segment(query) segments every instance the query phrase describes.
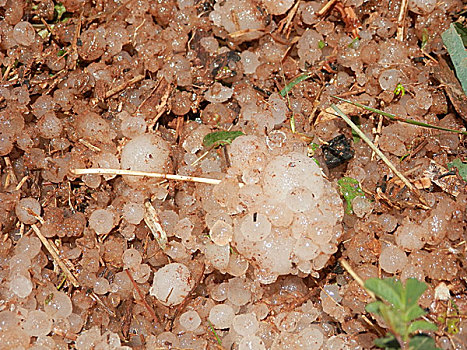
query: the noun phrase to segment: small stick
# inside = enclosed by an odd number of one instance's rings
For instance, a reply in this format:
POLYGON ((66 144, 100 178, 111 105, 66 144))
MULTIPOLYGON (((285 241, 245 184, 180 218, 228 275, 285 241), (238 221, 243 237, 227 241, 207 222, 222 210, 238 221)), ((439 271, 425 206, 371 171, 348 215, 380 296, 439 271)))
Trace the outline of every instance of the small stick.
POLYGON ((348 262, 344 259, 340 259, 339 262, 361 287, 374 299, 376 299, 376 297, 374 293, 370 291, 365 288, 364 283, 360 276, 353 270, 348 262))
POLYGON ((397 35, 396 36, 397 40, 402 41, 404 40, 405 24, 405 19, 407 11, 408 4, 408 0, 401 0, 401 6, 398 18, 398 20, 397 35))
POLYGON ((160 323, 159 322, 158 318, 154 310, 150 307, 141 291, 137 285, 130 272, 127 268, 126 270, 125 270, 127 274, 139 296, 142 302, 152 317, 156 323, 160 323))
POLYGON ((114 88, 106 92, 104 98, 107 99, 118 93, 122 91, 128 87, 144 79, 146 77, 143 75, 137 75, 131 79, 120 84, 114 88))
POLYGON ((368 138, 338 107, 334 104, 330 105, 343 120, 358 134, 381 159, 394 173, 404 184, 407 188, 413 192, 423 205, 420 206, 424 209, 430 209, 430 208, 424 199, 423 199, 418 191, 402 173, 392 164, 389 160, 368 138))
POLYGON ((23 185, 27 180, 29 176, 27 175, 23 177, 20 181, 15 188, 16 191, 20 190, 23 185))
POLYGON ((222 180, 216 179, 205 178, 170 174, 166 174, 150 172, 127 170, 120 169, 100 168, 90 168, 88 169, 70 169, 71 173, 76 175, 91 174, 101 174, 120 175, 143 176, 157 178, 161 178, 170 180, 174 180, 192 182, 211 184, 215 185, 219 184, 222 180))
POLYGON ((327 11, 331 9, 331 7, 335 5, 335 3, 339 0, 331 0, 323 6, 317 13, 317 16, 322 16, 327 13, 327 11))
POLYGON ((68 280, 72 283, 74 287, 78 288, 80 285, 77 279, 56 252, 57 248, 52 245, 54 244, 48 241, 43 235, 38 227, 33 223, 31 226, 33 230, 41 241, 44 246, 47 250, 52 256, 54 260, 59 266, 66 275, 68 280))
POLYGON ((298 9, 301 0, 296 1, 296 2, 294 6, 289 12, 286 18, 282 20, 279 26, 278 31, 284 33, 286 33, 286 38, 288 39, 291 31, 290 28, 291 23, 298 9))

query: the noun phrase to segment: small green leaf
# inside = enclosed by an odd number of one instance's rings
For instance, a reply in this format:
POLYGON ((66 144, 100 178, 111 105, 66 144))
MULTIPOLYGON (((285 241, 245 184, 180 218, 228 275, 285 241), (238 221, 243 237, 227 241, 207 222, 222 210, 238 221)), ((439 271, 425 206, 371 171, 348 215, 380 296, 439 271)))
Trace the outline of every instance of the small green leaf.
POLYGON ((449 28, 444 32, 441 35, 443 42, 447 49, 454 67, 457 76, 463 88, 465 94, 467 95, 467 52, 465 48, 461 37, 452 23, 449 28))
POLYGON ((359 184, 357 180, 350 177, 342 177, 338 182, 339 189, 347 204, 345 211, 349 215, 353 214, 352 201, 357 197, 365 197, 365 195, 359 184))
POLYGON ((284 97, 292 90, 294 86, 303 81, 310 78, 311 76, 311 75, 307 73, 303 73, 294 79, 290 82, 280 91, 280 95, 283 97, 284 97))
POLYGON ((396 280, 393 278, 382 279, 376 278, 370 278, 365 281, 365 288, 371 291, 376 295, 382 299, 392 304, 395 308, 402 309, 403 307, 403 301, 401 300, 402 292, 403 288, 401 282, 396 280))
POLYGON ((401 95, 401 97, 405 95, 406 91, 404 86, 402 84, 398 83, 394 91, 394 94, 397 95, 401 95))
POLYGON ((438 348, 437 349, 434 339, 426 335, 424 335, 420 334, 415 336, 410 339, 409 345, 409 349, 412 350, 442 350, 438 348))
POLYGON ((381 316, 381 308, 384 304, 384 303, 380 301, 376 301, 366 305, 365 310, 370 313, 381 316))
POLYGON ((426 290, 427 288, 427 284, 419 281, 415 278, 410 278, 405 281, 406 296, 406 305, 411 306, 409 305, 417 304, 419 299, 426 290))
POLYGON ((57 15, 56 20, 59 21, 60 21, 61 18, 66 11, 66 10, 65 6, 61 3, 59 1, 54 7, 54 9, 57 15))
POLYGON ((203 145, 207 147, 211 147, 212 146, 214 147, 223 146, 227 144, 230 144, 233 140, 239 136, 244 135, 244 133, 240 131, 217 131, 206 135, 203 140, 203 145))
POLYGON ((426 28, 424 28, 422 32, 422 36, 421 51, 422 49, 423 51, 426 46, 428 42, 429 38, 428 32, 426 28))
POLYGON ((438 329, 438 327, 434 324, 424 320, 419 320, 415 321, 410 325, 408 329, 408 333, 410 334, 417 331, 437 331, 438 329))
POLYGON ((462 160, 459 159, 454 159, 452 162, 448 163, 448 167, 450 171, 453 167, 454 167, 458 169, 460 175, 464 181, 467 181, 467 164, 460 161, 462 160))
POLYGON ((374 340, 374 344, 379 347, 387 350, 400 349, 400 345, 394 336, 395 335, 389 334, 387 336, 383 338, 379 338, 374 340))
POLYGON ((323 49, 326 45, 324 41, 323 40, 319 40, 318 45, 319 49, 323 49))
POLYGON ((426 315, 426 312, 417 304, 415 304, 406 308, 408 309, 406 310, 405 311, 404 317, 407 322, 410 322, 422 316, 426 315))

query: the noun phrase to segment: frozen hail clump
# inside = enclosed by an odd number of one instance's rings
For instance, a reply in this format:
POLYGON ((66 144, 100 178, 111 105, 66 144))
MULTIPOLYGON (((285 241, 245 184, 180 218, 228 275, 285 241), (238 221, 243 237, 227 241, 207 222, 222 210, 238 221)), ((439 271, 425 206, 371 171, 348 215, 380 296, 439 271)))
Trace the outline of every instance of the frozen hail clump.
MULTIPOLYGON (((332 254, 336 252, 341 234, 341 223, 343 216, 342 202, 336 190, 323 174, 316 162, 305 154, 304 149, 299 147, 289 147, 285 143, 282 148, 271 149, 265 139, 252 135, 237 137, 230 146, 229 156, 232 165, 225 179, 213 188, 213 195, 219 204, 207 215, 220 218, 211 226, 211 238, 214 244, 229 244, 254 267, 256 276, 262 284, 273 283, 279 275, 296 274, 311 274, 324 267, 332 254), (221 222, 226 215, 232 215, 233 220, 229 222, 221 222), (241 178, 245 185, 239 187, 236 178, 241 178)), ((224 271, 229 272, 230 262, 224 271)), ((230 260, 235 259, 235 254, 231 254, 230 260)))

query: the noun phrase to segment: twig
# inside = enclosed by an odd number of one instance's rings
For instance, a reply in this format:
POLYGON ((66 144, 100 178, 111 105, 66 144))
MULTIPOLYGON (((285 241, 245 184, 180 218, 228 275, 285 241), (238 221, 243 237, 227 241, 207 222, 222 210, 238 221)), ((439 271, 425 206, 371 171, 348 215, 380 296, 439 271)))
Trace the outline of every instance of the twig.
POLYGON ((358 134, 381 159, 394 173, 404 184, 408 189, 412 191, 421 203, 422 203, 421 208, 426 209, 430 209, 427 202, 421 196, 419 192, 410 182, 389 160, 368 138, 338 107, 334 104, 330 105, 343 120, 358 134))
POLYGON ((317 13, 317 16, 322 16, 328 12, 335 4, 338 0, 331 0, 323 6, 317 13))
POLYGON ((107 99, 118 93, 122 91, 128 87, 144 79, 146 75, 137 75, 131 79, 122 83, 115 87, 105 93, 104 98, 105 99, 107 99))
POLYGON ((289 12, 286 18, 282 20, 278 28, 278 32, 286 33, 286 38, 288 39, 290 35, 291 30, 290 29, 290 25, 294 17, 297 12, 301 0, 297 0, 294 6, 289 12))
POLYGON ((397 34, 396 35, 397 40, 402 41, 404 40, 405 24, 406 12, 407 14, 408 1, 406 0, 401 0, 401 6, 398 18, 397 34))
POLYGON ((53 244, 53 243, 48 241, 46 237, 44 237, 39 228, 33 223, 31 226, 33 230, 41 241, 44 246, 47 250, 52 256, 54 260, 66 275, 68 280, 73 284, 73 286, 78 288, 80 285, 77 279, 64 262, 59 256, 56 251, 58 250, 53 244))
POLYGON ((129 270, 127 269, 125 270, 127 274, 139 296, 142 302, 156 323, 159 323, 159 320, 154 310, 150 307, 140 289, 135 281, 132 276, 129 270))
POLYGON ((339 262, 361 287, 374 299, 376 300, 376 297, 374 293, 370 291, 365 288, 364 283, 360 276, 354 271, 348 262, 344 259, 340 259, 339 262))
POLYGON ((222 181, 218 179, 205 178, 170 174, 166 174, 150 172, 127 170, 120 169, 100 168, 90 168, 88 169, 70 169, 71 173, 76 175, 93 174, 101 174, 120 175, 143 176, 157 178, 161 178, 171 180, 175 180, 182 181, 203 183, 217 185, 222 181))

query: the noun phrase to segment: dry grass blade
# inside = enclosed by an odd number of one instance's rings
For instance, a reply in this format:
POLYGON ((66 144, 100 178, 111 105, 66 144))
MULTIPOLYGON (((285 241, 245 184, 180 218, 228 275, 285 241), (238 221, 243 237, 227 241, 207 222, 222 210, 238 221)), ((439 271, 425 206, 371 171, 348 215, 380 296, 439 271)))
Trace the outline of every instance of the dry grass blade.
POLYGON ((57 248, 52 245, 53 243, 49 242, 45 236, 44 237, 39 228, 33 223, 31 226, 33 230, 41 241, 44 246, 47 250, 52 256, 54 260, 66 275, 68 280, 73 284, 73 286, 78 288, 80 285, 77 279, 57 253, 57 248))
POLYGON ((155 312, 149 305, 146 300, 144 295, 141 291, 133 277, 128 269, 125 270, 125 271, 129 278, 133 286, 137 292, 143 304, 148 311, 151 316, 156 323, 159 323, 159 320, 155 312))
POLYGON ((421 196, 419 192, 410 182, 390 161, 373 143, 351 120, 351 119, 344 114, 336 105, 332 104, 331 106, 336 112, 352 129, 360 138, 366 142, 369 146, 381 159, 394 173, 404 184, 410 191, 412 191, 421 203, 420 207, 424 209, 431 209, 426 202, 421 196))
POLYGON ((105 175, 103 174, 116 175, 145 176, 147 177, 160 178, 170 180, 193 182, 203 183, 217 185, 222 181, 218 179, 205 178, 170 174, 166 174, 150 172, 127 170, 120 169, 102 168, 92 168, 84 169, 76 168, 74 169, 70 169, 70 172, 75 175, 94 174, 105 175))
POLYGON ((401 0, 401 6, 398 18, 397 25, 397 32, 396 36, 397 40, 402 41, 404 40, 405 25, 405 21, 407 10, 408 4, 408 0, 401 0))
POLYGON ((144 220, 146 224, 150 229, 154 237, 163 251, 165 249, 168 241, 166 233, 162 227, 156 211, 149 200, 144 202, 145 207, 144 220))
POLYGON ((387 112, 374 108, 349 100, 336 96, 331 96, 334 98, 347 103, 364 109, 368 111, 376 113, 380 115, 388 118, 391 120, 418 126, 433 129, 455 133, 460 134, 467 135, 467 131, 458 130, 447 128, 442 127, 422 122, 408 118, 403 118, 387 112))
POLYGON ((366 289, 364 285, 364 282, 358 274, 352 269, 350 265, 346 260, 342 259, 338 261, 340 262, 340 263, 358 284, 364 289, 365 289, 368 294, 374 299, 376 299, 376 297, 374 293, 366 289))

